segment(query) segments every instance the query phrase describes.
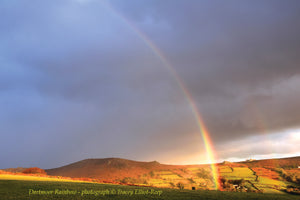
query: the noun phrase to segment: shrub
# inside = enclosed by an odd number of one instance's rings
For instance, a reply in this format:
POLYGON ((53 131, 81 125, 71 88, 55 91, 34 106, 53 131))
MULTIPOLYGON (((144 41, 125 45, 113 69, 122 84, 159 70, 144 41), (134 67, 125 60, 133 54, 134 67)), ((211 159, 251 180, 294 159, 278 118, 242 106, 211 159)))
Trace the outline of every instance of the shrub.
POLYGON ((194 178, 188 178, 187 180, 191 183, 192 183, 192 184, 196 182, 192 179, 194 178))
POLYGON ((213 177, 212 176, 210 172, 205 170, 206 169, 202 169, 202 167, 197 174, 198 177, 200 178, 212 180, 213 177))
POLYGON ((27 174, 42 174, 46 175, 48 173, 44 172, 46 171, 37 167, 32 167, 34 168, 28 168, 22 171, 22 173, 27 174))
POLYGON ((126 184, 134 184, 138 183, 137 179, 130 177, 126 177, 121 180, 120 181, 121 183, 126 184))
POLYGON ((175 186, 176 185, 172 182, 169 182, 170 185, 173 189, 175 186))
POLYGON ((184 184, 182 182, 178 182, 176 186, 181 190, 184 189, 184 184))
POLYGON ((153 171, 152 170, 149 174, 151 178, 152 176, 152 179, 155 175, 153 171))

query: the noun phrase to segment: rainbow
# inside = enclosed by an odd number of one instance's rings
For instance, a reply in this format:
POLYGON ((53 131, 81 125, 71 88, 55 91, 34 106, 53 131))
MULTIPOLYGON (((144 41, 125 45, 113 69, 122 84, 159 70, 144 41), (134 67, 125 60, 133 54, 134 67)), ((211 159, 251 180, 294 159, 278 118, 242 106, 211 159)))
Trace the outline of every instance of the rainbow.
POLYGON ((213 145, 209 135, 209 133, 200 114, 194 101, 190 93, 184 83, 180 78, 178 74, 157 46, 143 33, 131 22, 123 16, 123 15, 113 8, 109 2, 106 2, 106 6, 117 16, 136 33, 136 34, 153 52, 160 60, 162 63, 172 75, 175 79, 179 87, 183 93, 190 106, 195 119, 197 123, 198 128, 202 136, 204 143, 208 160, 210 164, 212 172, 214 184, 216 190, 220 189, 219 180, 219 175, 216 163, 215 155, 213 145))

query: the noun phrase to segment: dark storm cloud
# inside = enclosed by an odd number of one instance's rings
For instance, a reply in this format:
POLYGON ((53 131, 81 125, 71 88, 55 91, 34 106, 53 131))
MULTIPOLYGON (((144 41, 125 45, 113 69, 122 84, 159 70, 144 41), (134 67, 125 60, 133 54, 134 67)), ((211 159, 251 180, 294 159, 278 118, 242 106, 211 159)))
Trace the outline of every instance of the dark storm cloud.
MULTIPOLYGON (((137 33, 126 21, 127 20, 144 34, 161 50, 177 72, 192 95, 210 131, 217 150, 222 150, 226 142, 238 139, 244 139, 262 132, 270 133, 281 130, 299 127, 299 105, 300 91, 299 44, 300 26, 299 21, 300 5, 298 1, 249 1, 245 2, 235 1, 218 2, 214 1, 85 1, 68 0, 64 1, 1 1, 0 12, 2 16, 0 20, 0 101, 1 137, 8 141, 0 148, 1 152, 9 149, 1 159, 7 160, 7 164, 1 164, 0 168, 15 166, 30 166, 53 167, 89 157, 109 157, 114 156, 140 160, 161 159, 161 162, 169 162, 168 158, 177 155, 184 160, 185 154, 191 154, 204 148, 197 126, 189 105, 171 73, 137 33)), ((221 153, 225 157, 229 157, 228 153, 221 153)), ((257 154, 266 152, 262 149, 257 154)))
MULTIPOLYGON (((299 118, 298 106, 299 90, 292 85, 299 81, 299 62, 300 42, 298 37, 300 33, 299 12, 299 2, 293 1, 286 4, 279 1, 263 1, 241 2, 237 1, 217 2, 190 1, 194 6, 183 2, 173 1, 173 3, 162 3, 151 8, 140 9, 129 12, 128 8, 132 6, 128 4, 120 5, 121 10, 136 20, 141 27, 146 26, 148 17, 153 15, 153 21, 162 21, 170 26, 168 37, 164 37, 165 43, 169 45, 162 47, 181 76, 194 97, 212 132, 214 139, 224 141, 230 135, 237 137, 258 132, 259 126, 255 121, 256 115, 262 115, 270 131, 299 126, 299 118), (256 109, 258 113, 254 114, 252 109, 256 109), (180 12, 179 7, 186 12, 180 12)), ((160 34, 154 40, 163 41, 160 34)))

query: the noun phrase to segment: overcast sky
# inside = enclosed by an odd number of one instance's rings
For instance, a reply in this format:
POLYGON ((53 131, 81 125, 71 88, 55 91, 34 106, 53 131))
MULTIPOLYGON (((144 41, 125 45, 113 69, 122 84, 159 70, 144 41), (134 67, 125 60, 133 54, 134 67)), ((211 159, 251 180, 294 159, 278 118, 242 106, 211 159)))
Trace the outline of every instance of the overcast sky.
POLYGON ((190 105, 172 73, 165 65, 160 56, 164 56, 178 75, 193 98, 209 131, 218 161, 254 158, 265 158, 300 155, 300 1, 253 0, 245 1, 151 0, 45 0, 1 0, 0 8, 0 168, 17 167, 32 167, 51 168, 88 158, 118 157, 143 161, 157 160, 162 163, 181 164, 195 164, 207 162, 205 147, 190 105), (159 57, 149 42, 162 52, 159 57))

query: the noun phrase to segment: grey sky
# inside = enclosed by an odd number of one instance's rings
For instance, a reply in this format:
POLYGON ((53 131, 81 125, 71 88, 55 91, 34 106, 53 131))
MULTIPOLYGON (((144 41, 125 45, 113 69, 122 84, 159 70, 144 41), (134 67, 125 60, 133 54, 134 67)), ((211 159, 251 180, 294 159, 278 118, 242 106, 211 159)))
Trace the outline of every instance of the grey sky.
POLYGON ((52 1, 31 1, 5 0, 0 2, 0 136, 3 142, 0 148, 0 168, 37 166, 44 168, 50 168, 87 158, 119 157, 140 160, 157 160, 163 163, 202 163, 206 161, 204 145, 191 109, 175 79, 158 57, 139 35, 136 30, 145 35, 165 56, 182 80, 193 97, 210 133, 219 160, 232 158, 243 159, 251 156, 276 155, 299 155, 300 105, 300 38, 300 1, 196 1, 191 0, 165 1, 138 0, 118 1, 74 0, 52 1), (267 144, 273 144, 280 139, 283 148, 267 148, 267 144))

